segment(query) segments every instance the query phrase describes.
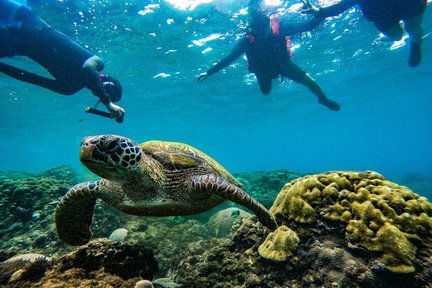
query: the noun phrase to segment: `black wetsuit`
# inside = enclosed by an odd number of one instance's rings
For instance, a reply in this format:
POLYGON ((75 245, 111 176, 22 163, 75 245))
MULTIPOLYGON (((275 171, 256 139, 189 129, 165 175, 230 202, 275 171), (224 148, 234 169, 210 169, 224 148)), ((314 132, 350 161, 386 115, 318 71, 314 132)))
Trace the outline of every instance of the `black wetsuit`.
POLYGON ((0 0, 0 9, 4 8, 15 9, 8 15, 14 14, 12 19, 9 19, 10 24, 0 27, 0 57, 27 56, 48 70, 55 79, 46 78, 0 62, 0 71, 16 79, 43 87, 58 93, 66 95, 71 95, 86 87, 92 90, 93 94, 99 97, 104 104, 109 103, 109 96, 106 92, 100 79, 98 71, 103 70, 103 63, 100 58, 96 57, 91 53, 74 42, 69 38, 46 23, 27 8, 23 6, 16 8, 17 4, 8 0, 0 0), (88 63, 84 64, 89 59, 88 63))
POLYGON ((321 8, 317 16, 324 17, 334 16, 339 14, 353 6, 358 5, 366 19, 373 22, 380 31, 386 31, 395 25, 401 20, 412 18, 420 15, 426 10, 427 0, 342 0, 339 2, 330 6, 321 8))
POLYGON ((290 55, 287 46, 285 36, 277 36, 270 34, 263 39, 249 35, 239 40, 239 41, 229 55, 224 58, 218 63, 206 72, 209 76, 226 67, 245 53, 248 60, 248 68, 251 73, 255 73, 260 89, 263 94, 269 94, 271 90, 271 86, 272 80, 276 78, 280 75, 299 82, 304 78, 306 72, 293 63, 290 59, 290 55))

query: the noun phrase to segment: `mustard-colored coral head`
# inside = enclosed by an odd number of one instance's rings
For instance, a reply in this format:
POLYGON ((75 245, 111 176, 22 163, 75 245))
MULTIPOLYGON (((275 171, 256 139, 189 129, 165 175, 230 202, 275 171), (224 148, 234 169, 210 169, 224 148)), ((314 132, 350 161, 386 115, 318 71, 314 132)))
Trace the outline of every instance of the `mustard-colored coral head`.
POLYGON ((286 261, 291 254, 296 250, 299 242, 299 239, 296 233, 284 225, 282 225, 276 230, 268 235, 264 242, 259 246, 258 251, 260 256, 269 260, 276 261, 286 261))
POLYGON ((347 224, 345 232, 347 240, 369 250, 381 253, 381 260, 392 272, 403 273, 414 272, 413 262, 419 244, 432 247, 432 205, 427 199, 416 194, 406 187, 398 185, 385 179, 382 175, 372 171, 360 172, 337 171, 307 176, 294 180, 284 186, 270 210, 272 214, 279 218, 291 220, 302 223, 312 223, 319 219, 323 221, 335 221, 347 224))

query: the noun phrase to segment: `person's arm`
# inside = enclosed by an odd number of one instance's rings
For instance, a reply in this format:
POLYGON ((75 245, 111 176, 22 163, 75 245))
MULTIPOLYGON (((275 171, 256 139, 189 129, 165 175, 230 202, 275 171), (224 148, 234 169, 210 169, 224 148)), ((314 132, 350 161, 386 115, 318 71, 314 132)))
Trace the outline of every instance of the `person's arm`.
POLYGON ((198 82, 201 82, 207 78, 207 77, 216 73, 229 65, 237 59, 244 53, 245 53, 246 49, 245 45, 247 45, 247 39, 241 39, 233 49, 230 53, 230 54, 225 57, 207 71, 199 75, 198 80, 198 82))
POLYGON ((310 8, 304 10, 304 12, 312 14, 318 17, 324 18, 339 15, 353 6, 357 4, 358 0, 341 0, 341 1, 333 5, 328 6, 324 7, 317 7, 310 5, 310 8))
POLYGON ((100 101, 105 105, 117 122, 122 123, 125 112, 123 108, 111 102, 110 96, 105 89, 99 72, 104 68, 103 60, 96 56, 93 56, 85 61, 83 65, 83 72, 85 77, 87 81, 87 86, 92 92, 95 96, 99 97, 100 101))
POLYGON ((110 97, 104 88, 102 80, 99 71, 103 70, 104 66, 103 60, 96 56, 93 56, 85 61, 82 67, 84 74, 84 76, 87 81, 87 88, 89 88, 95 96, 99 97, 100 101, 105 105, 108 105, 110 101, 110 97))
POLYGON ((306 14, 298 12, 287 12, 279 16, 280 26, 279 35, 287 36, 291 36, 300 33, 311 31, 320 25, 324 18, 318 17, 310 14, 306 14))

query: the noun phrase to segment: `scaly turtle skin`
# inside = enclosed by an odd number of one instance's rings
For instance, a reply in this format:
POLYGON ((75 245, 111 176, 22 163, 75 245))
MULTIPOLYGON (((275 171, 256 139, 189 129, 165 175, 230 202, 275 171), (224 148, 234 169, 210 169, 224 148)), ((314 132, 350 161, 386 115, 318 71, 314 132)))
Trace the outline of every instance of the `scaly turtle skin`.
POLYGON ((90 229, 95 203, 98 198, 125 213, 134 215, 147 216, 164 216, 187 215, 203 212, 212 208, 226 200, 230 200, 251 210, 255 213, 262 224, 271 229, 275 229, 277 225, 274 219, 267 209, 241 189, 241 185, 230 173, 214 160, 202 152, 188 145, 174 142, 156 141, 150 141, 139 145, 127 138, 114 135, 101 135, 82 139, 80 160, 90 170, 102 178, 98 181, 78 184, 69 190, 56 209, 55 220, 57 231, 59 238, 71 245, 81 245, 87 243, 92 235, 90 229))

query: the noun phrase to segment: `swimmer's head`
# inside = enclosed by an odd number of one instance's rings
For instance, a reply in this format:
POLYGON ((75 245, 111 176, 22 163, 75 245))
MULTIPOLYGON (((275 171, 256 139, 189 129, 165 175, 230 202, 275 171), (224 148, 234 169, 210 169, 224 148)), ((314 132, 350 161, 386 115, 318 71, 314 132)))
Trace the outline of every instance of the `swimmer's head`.
POLYGON ((110 97, 111 102, 117 102, 121 99, 122 95, 122 88, 120 82, 116 79, 106 74, 100 74, 101 79, 105 90, 110 97))

